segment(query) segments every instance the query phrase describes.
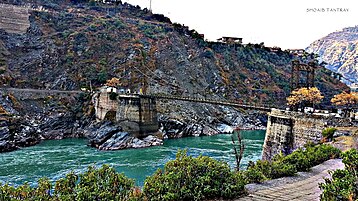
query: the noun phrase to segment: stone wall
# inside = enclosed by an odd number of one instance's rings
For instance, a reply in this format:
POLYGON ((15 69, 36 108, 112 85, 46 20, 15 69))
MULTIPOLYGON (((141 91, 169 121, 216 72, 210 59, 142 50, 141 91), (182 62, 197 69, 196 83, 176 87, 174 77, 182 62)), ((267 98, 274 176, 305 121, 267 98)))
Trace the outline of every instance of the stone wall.
POLYGON ((306 114, 297 112, 278 110, 273 109, 268 116, 268 121, 266 135, 263 149, 262 160, 270 160, 275 155, 281 152, 285 154, 289 154, 294 150, 304 145, 308 142, 312 142, 316 143, 320 141, 322 137, 322 130, 327 127, 341 126, 349 124, 349 120, 338 118, 328 114, 306 114))
POLYGON ((0 4, 0 29, 4 29, 6 32, 10 33, 14 33, 21 34, 26 33, 27 30, 30 26, 29 15, 28 8, 19 6, 4 4, 0 4))

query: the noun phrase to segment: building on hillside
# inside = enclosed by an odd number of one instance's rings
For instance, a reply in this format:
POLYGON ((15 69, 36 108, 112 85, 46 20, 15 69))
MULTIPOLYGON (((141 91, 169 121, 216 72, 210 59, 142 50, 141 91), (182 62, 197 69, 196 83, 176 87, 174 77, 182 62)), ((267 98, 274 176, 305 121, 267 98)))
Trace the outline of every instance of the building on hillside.
POLYGON ((353 92, 358 92, 358 83, 354 83, 350 85, 350 91, 353 92))
POLYGON ((234 37, 222 37, 216 40, 219 42, 220 42, 228 44, 242 44, 242 38, 234 37))
POLYGON ((303 56, 305 52, 305 50, 303 49, 290 49, 288 50, 290 54, 292 54, 296 56, 303 56))
POLYGON ((271 52, 278 52, 283 50, 279 47, 275 46, 273 47, 267 47, 269 48, 271 52))

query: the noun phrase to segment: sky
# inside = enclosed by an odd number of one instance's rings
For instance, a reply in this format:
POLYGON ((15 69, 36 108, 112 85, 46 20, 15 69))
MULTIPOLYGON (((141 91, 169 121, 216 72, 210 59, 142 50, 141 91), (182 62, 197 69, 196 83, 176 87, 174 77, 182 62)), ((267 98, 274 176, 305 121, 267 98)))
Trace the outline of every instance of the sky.
MULTIPOLYGON (((264 42, 265 46, 276 46, 286 49, 306 48, 310 43, 335 31, 340 30, 345 27, 349 27, 358 25, 358 4, 356 0, 282 0, 179 0, 152 0, 152 9, 153 13, 163 14, 168 17, 174 22, 186 25, 204 35, 206 39, 213 41, 223 36, 238 37, 243 38, 243 43, 259 43, 264 42)), ((149 9, 150 4, 150 0, 121 0, 123 1, 149 9)))

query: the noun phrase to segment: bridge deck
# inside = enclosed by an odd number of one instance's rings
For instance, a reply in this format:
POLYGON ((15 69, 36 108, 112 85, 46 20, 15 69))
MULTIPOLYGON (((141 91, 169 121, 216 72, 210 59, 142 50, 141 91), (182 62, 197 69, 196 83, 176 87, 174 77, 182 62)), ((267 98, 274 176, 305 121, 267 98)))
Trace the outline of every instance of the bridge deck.
MULTIPOLYGON (((138 97, 160 99, 175 100, 193 102, 210 104, 217 105, 230 106, 235 107, 252 110, 257 110, 261 111, 270 112, 272 108, 277 108, 277 106, 261 104, 260 105, 256 104, 246 104, 238 102, 229 101, 225 101, 210 99, 197 98, 193 97, 189 97, 166 95, 141 95, 137 94, 138 97)), ((74 90, 72 91, 58 90, 54 90, 32 89, 10 88, 0 88, 0 91, 7 92, 23 92, 27 93, 46 94, 72 94, 87 93, 89 92, 79 91, 74 90)))
POLYGON ((158 99, 162 99, 175 100, 193 102, 204 103, 218 105, 229 106, 241 108, 245 109, 256 110, 264 111, 269 112, 271 111, 272 106, 268 105, 245 104, 238 102, 223 101, 211 99, 196 98, 190 97, 173 96, 161 95, 139 95, 142 97, 150 97, 158 99))

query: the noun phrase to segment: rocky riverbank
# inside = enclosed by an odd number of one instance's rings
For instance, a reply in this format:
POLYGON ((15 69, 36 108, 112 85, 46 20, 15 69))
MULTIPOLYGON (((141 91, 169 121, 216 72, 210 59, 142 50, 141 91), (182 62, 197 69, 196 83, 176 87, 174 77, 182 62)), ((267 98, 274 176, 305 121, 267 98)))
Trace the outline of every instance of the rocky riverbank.
POLYGON ((115 150, 129 148, 141 148, 151 146, 161 145, 164 139, 169 139, 193 136, 213 135, 221 133, 231 133, 235 128, 248 129, 265 129, 265 115, 257 112, 244 112, 228 107, 215 107, 210 105, 180 102, 168 103, 159 103, 157 106, 160 112, 158 118, 160 127, 158 133, 150 135, 146 137, 137 137, 131 133, 126 131, 126 127, 109 122, 96 123, 93 118, 93 107, 90 103, 90 95, 75 95, 67 96, 51 94, 35 94, 31 91, 31 96, 25 93, 14 93, 4 92, 0 99, 1 106, 0 123, 0 152, 12 151, 23 147, 35 145, 43 140, 54 139, 60 139, 76 137, 85 137, 89 139, 89 145, 97 148, 101 150, 115 150))
POLYGON ((85 98, 80 96, 65 96, 50 94, 45 95, 41 94, 36 95, 32 94, 31 97, 26 96, 31 93, 17 93, 3 92, 0 98, 0 128, 0 152, 12 151, 20 148, 37 144, 43 140, 54 139, 60 139, 78 137, 82 137, 85 129, 91 120, 89 116, 84 115, 82 108, 87 106, 87 102, 85 98))
POLYGON ((89 129, 85 133, 85 137, 89 139, 89 146, 97 148, 100 150, 117 150, 131 148, 142 148, 152 146, 157 146, 163 144, 163 140, 157 137, 158 136, 149 135, 141 139, 137 137, 135 137, 129 133, 124 131, 119 125, 109 121, 105 121, 91 125, 89 129))

